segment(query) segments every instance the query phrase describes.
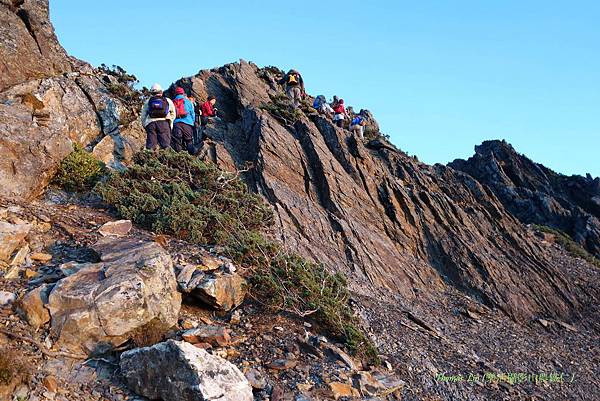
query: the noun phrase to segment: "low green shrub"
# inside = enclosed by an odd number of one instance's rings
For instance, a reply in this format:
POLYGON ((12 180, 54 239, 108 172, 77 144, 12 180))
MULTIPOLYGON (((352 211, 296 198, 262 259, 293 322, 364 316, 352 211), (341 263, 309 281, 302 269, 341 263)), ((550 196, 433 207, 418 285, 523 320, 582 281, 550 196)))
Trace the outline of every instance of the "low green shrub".
POLYGON ((271 114, 276 118, 285 124, 293 124, 300 119, 302 114, 301 111, 293 107, 292 103, 286 95, 282 93, 270 97, 272 98, 270 103, 263 103, 260 108, 267 111, 271 114))
POLYGON ((53 179, 53 184, 68 191, 82 192, 92 189, 97 182, 106 174, 106 169, 105 164, 95 158, 92 154, 88 152, 79 144, 74 144, 74 150, 61 162, 56 174, 53 179))
POLYGON ((235 175, 221 171, 214 165, 205 163, 183 152, 179 153, 169 150, 156 152, 144 151, 134 155, 134 164, 123 173, 113 172, 107 180, 96 187, 96 192, 100 194, 104 201, 114 206, 122 217, 129 219, 145 228, 161 234, 169 234, 194 243, 229 246, 235 246, 250 233, 258 234, 261 230, 271 224, 273 217, 272 211, 258 195, 249 193, 243 181, 235 175))
POLYGON ((345 279, 340 274, 329 274, 322 265, 310 262, 300 256, 286 254, 278 244, 266 238, 264 232, 273 224, 273 214, 270 208, 258 195, 249 193, 244 183, 237 175, 221 171, 215 165, 205 163, 187 154, 167 150, 156 152, 145 151, 135 155, 133 165, 126 171, 112 173, 107 180, 97 185, 95 191, 101 195, 105 202, 114 206, 122 217, 130 219, 142 227, 204 245, 219 245, 224 247, 224 253, 242 265, 252 269, 252 292, 257 300, 275 310, 283 310, 302 316, 309 316, 321 325, 324 331, 347 343, 350 350, 373 361, 377 361, 377 353, 372 344, 360 329, 349 305, 349 294, 345 279))
POLYGON ((572 239, 569 235, 560 230, 546 226, 540 225, 533 225, 533 228, 540 232, 541 232, 553 235, 555 242, 565 249, 570 255, 586 260, 589 263, 599 268, 600 268, 600 259, 595 257, 579 244, 572 239))
POLYGON ((297 255, 282 253, 273 257, 269 265, 262 269, 256 271, 252 279, 253 288, 260 299, 266 300, 269 306, 274 309, 289 312, 302 317, 310 316, 330 334, 340 340, 344 341, 352 353, 375 364, 379 363, 377 351, 372 343, 360 328, 358 320, 354 316, 349 304, 350 296, 345 278, 339 273, 333 274, 329 273, 322 264, 311 262, 297 255))

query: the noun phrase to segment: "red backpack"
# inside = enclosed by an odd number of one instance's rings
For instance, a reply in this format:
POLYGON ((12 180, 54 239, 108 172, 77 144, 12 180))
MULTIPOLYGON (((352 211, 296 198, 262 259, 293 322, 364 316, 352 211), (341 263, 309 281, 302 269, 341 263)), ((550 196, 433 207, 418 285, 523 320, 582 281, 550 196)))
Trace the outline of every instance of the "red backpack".
POLYGON ((187 112, 185 108, 185 99, 183 98, 176 98, 173 102, 175 107, 176 113, 176 118, 183 118, 187 117, 187 112))

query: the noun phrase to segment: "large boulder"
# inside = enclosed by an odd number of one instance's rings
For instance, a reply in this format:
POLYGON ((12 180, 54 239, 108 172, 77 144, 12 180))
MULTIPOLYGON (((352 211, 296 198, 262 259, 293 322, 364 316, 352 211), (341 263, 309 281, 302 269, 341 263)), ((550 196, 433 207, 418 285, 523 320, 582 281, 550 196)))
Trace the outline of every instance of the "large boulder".
POLYGON ((0 5, 0 196, 29 200, 41 194, 53 176, 61 160, 71 152, 74 142, 91 149, 96 144, 95 154, 110 167, 122 168, 136 151, 142 148, 144 140, 144 132, 139 122, 135 120, 136 110, 112 92, 110 81, 105 73, 67 55, 56 39, 52 25, 48 18, 48 0, 33 0, 17 1, 1 0, 0 5))
POLYGON ((151 347, 135 349, 122 354, 120 362, 121 371, 131 389, 137 393, 152 400, 185 401, 253 401, 252 389, 246 378, 237 367, 225 360, 185 342, 169 340, 151 347))
POLYGON ((119 239, 106 237, 93 247, 101 256, 101 262, 85 266, 73 274, 59 281, 49 295, 48 307, 51 317, 51 330, 58 344, 69 349, 83 352, 102 351, 110 347, 121 345, 151 321, 166 327, 175 326, 181 304, 181 296, 177 290, 171 257, 158 243, 119 239))

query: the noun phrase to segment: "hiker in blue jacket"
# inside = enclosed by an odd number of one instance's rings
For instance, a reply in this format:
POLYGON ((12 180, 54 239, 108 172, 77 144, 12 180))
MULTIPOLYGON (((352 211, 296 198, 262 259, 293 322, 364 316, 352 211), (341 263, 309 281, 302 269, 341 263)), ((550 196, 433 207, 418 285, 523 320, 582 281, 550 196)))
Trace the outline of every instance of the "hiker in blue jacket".
POLYGON ((173 101, 176 112, 176 117, 172 134, 172 146, 174 150, 178 152, 186 149, 190 154, 194 154, 195 150, 193 142, 195 121, 195 113, 194 106, 191 101, 187 97, 183 88, 177 87, 175 91, 176 95, 175 99, 173 101))

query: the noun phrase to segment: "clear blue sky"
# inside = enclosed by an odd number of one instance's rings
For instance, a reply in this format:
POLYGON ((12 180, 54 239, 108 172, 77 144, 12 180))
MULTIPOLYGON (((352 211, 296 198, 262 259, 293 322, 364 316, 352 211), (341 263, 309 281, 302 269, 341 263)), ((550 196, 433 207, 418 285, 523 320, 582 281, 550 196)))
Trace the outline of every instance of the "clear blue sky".
POLYGON ((137 75, 143 85, 159 82, 164 86, 181 77, 243 58, 261 65, 275 65, 285 69, 294 67, 302 73, 311 94, 339 95, 356 108, 369 108, 396 145, 428 163, 445 162, 472 155, 474 146, 486 139, 507 139, 522 153, 562 173, 600 175, 600 2, 548 0, 460 1, 296 1, 248 0, 210 1, 182 0, 165 2, 132 0, 85 2, 70 0, 51 0, 51 17, 60 40, 70 54, 95 64, 116 64, 137 75))

